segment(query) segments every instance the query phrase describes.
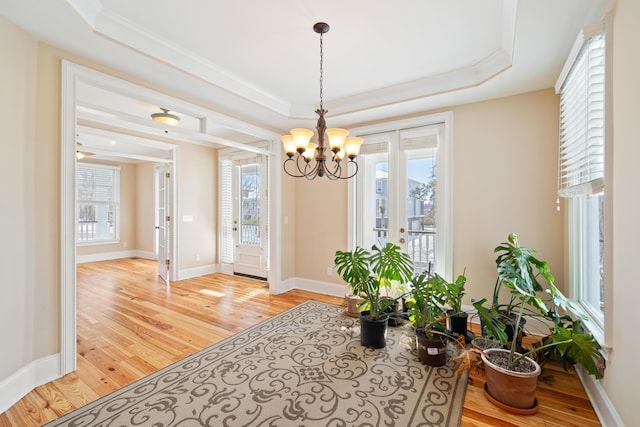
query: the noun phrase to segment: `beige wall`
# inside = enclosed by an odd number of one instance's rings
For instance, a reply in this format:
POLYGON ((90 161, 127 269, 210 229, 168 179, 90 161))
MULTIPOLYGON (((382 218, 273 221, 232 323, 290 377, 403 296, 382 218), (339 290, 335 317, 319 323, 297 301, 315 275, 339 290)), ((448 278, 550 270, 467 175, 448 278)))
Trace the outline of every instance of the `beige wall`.
POLYGON ((155 249, 155 233, 154 229, 155 225, 155 184, 154 163, 148 162, 136 164, 136 180, 135 184, 136 190, 136 211, 135 222, 136 226, 135 235, 135 249, 148 254, 153 254, 155 249))
POLYGON ((0 145, 3 155, 3 165, 0 169, 0 344, 0 382, 33 360, 34 352, 35 269, 36 263, 34 258, 35 222, 44 220, 35 210, 35 139, 33 121, 36 114, 37 94, 37 42, 0 17, 0 65, 0 126, 3 130, 0 145))
POLYGON ((454 274, 460 274, 465 268, 468 280, 466 303, 472 298, 490 297, 496 274, 494 248, 512 232, 518 233, 522 244, 536 249, 541 259, 548 260, 560 287, 564 262, 563 241, 563 213, 556 210, 557 155, 558 133, 558 98, 551 89, 453 108, 453 151, 454 175, 453 184, 454 274))
POLYGON ((337 275, 327 276, 326 267, 334 267, 335 250, 347 250, 347 206, 348 190, 346 181, 331 181, 327 179, 317 179, 310 181, 303 179, 297 179, 295 194, 295 269, 296 277, 328 282, 344 283, 337 275))
POLYGON ((188 144, 181 144, 178 149, 178 217, 173 225, 177 227, 178 235, 179 249, 178 269, 184 269, 205 266, 217 263, 217 181, 218 160, 216 151, 203 146, 188 144), (183 222, 185 214, 194 217, 192 222, 183 222))

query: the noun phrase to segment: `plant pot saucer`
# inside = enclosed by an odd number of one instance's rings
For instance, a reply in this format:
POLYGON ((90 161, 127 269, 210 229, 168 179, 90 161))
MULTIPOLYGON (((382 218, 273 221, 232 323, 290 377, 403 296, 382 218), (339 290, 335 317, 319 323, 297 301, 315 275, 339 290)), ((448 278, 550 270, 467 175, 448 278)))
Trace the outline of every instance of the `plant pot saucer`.
POLYGON ((349 311, 349 310, 345 308, 344 313, 345 314, 350 317, 357 318, 359 317, 359 313, 353 313, 349 311))
POLYGON ((537 412, 539 407, 537 399, 534 400, 534 407, 526 409, 513 407, 505 404, 493 398, 489 393, 485 383, 484 390, 484 394, 487 399, 493 404, 498 407, 508 412, 517 414, 522 415, 531 415, 537 412))

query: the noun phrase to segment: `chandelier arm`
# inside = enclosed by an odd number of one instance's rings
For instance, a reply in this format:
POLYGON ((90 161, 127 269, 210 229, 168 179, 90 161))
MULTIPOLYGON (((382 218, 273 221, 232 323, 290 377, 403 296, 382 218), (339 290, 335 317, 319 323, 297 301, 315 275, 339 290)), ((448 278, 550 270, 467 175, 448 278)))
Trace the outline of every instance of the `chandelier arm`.
MULTIPOLYGON (((320 175, 320 171, 323 167, 319 161, 314 157, 313 163, 313 167, 311 161, 306 162, 306 159, 303 159, 303 168, 304 169, 300 168, 300 163, 297 161, 298 169, 304 178, 311 179, 315 179, 315 177, 320 175)), ((299 156, 298 161, 303 157, 299 156)))

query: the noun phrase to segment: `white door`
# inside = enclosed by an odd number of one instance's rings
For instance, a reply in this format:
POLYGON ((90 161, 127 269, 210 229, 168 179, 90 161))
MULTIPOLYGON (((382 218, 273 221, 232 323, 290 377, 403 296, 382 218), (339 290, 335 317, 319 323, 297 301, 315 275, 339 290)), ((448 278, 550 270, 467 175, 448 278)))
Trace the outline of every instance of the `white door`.
POLYGON ((431 264, 435 270, 438 259, 436 250, 437 222, 436 200, 438 195, 436 165, 440 127, 435 125, 366 136, 359 158, 360 170, 357 175, 356 192, 356 244, 368 248, 373 244, 383 245, 389 242, 397 244, 412 257, 417 272, 424 272, 431 264))
POLYGON ((158 265, 158 274, 169 286, 169 271, 171 267, 170 262, 171 252, 170 254, 171 222, 171 176, 170 165, 166 164, 160 164, 155 166, 156 199, 156 217, 155 236, 156 250, 158 265))
POLYGON ((234 168, 233 191, 233 222, 234 254, 233 269, 235 274, 244 275, 267 280, 267 249, 268 245, 267 226, 267 162, 255 157, 252 161, 237 162, 234 168))

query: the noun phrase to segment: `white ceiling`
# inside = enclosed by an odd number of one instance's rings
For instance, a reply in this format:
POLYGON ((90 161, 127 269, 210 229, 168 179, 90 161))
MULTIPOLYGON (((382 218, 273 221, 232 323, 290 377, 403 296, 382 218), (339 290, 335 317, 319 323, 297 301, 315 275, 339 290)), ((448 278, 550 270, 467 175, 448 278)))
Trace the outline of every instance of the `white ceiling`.
MULTIPOLYGON (((607 0, 354 0, 327 0, 323 2, 303 0, 190 0, 186 1, 164 0, 0 0, 0 14, 45 42, 126 73, 176 97, 279 134, 295 126, 314 127, 319 99, 319 35, 312 31, 313 24, 322 20, 332 27, 324 37, 324 104, 328 127, 347 127, 450 106, 553 87, 580 28, 601 19, 607 0)), ((94 105, 111 104, 106 108, 145 118, 162 106, 118 95, 100 94, 96 88, 85 88, 84 109, 89 112, 94 105)), ((218 137, 245 143, 256 138, 229 126, 219 126, 211 119, 208 131, 218 137)), ((181 126, 197 127, 199 122, 188 114, 182 115, 181 126)))

